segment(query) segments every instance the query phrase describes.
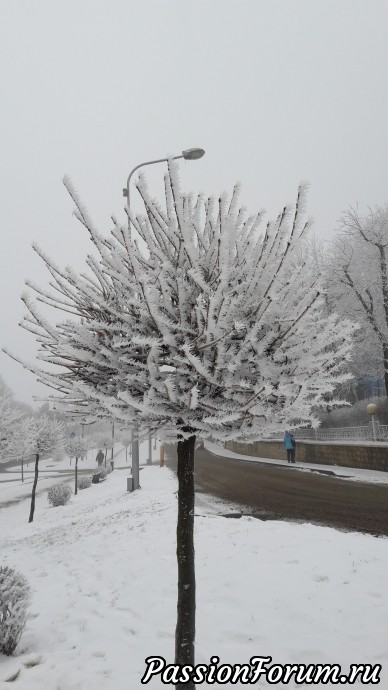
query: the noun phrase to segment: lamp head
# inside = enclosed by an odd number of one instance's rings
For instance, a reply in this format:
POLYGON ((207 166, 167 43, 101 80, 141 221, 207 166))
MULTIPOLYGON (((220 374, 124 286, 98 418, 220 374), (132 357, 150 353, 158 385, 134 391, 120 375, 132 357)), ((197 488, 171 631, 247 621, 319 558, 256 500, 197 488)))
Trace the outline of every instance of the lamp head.
POLYGON ((193 160, 198 159, 204 156, 205 152, 206 151, 200 148, 192 148, 182 151, 182 157, 186 160, 193 160))

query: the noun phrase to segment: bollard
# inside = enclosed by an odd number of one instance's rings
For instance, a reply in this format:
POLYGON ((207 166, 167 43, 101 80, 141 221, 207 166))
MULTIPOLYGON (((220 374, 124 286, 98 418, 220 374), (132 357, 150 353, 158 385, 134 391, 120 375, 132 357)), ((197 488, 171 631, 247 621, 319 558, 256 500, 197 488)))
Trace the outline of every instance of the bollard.
POLYGON ((131 476, 129 477, 127 477, 127 492, 133 492, 133 477, 131 476))

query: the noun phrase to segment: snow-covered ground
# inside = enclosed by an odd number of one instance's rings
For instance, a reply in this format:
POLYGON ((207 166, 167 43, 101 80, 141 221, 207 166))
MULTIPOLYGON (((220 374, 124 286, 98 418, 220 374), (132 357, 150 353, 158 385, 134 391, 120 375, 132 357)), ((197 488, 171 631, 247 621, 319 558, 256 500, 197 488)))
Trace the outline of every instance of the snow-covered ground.
MULTIPOLYGON (((0 475, 0 511, 3 504, 9 501, 16 501, 30 496, 34 479, 34 461, 30 461, 28 465, 24 464, 24 482, 21 481, 21 465, 8 468, 0 475)), ((57 461, 50 458, 40 459, 39 464, 39 476, 37 488, 39 494, 55 483, 66 481, 74 486, 74 472, 75 460, 66 456, 61 460, 57 461)), ((85 459, 79 459, 78 466, 79 474, 91 474, 97 471, 96 450, 90 450, 85 459)), ((127 464, 130 468, 131 460, 129 448, 127 454, 120 450, 120 462, 123 467, 127 464)), ((148 440, 141 443, 139 447, 142 458, 146 461, 148 453, 148 440)), ((152 447, 153 458, 159 457, 159 443, 156 450, 152 447)), ((110 465, 111 453, 111 448, 107 454, 107 465, 110 465)), ((113 462, 116 463, 116 455, 113 462)))
MULTIPOLYGON (((0 687, 11 688, 6 679, 18 674, 12 686, 21 690, 140 690, 147 656, 161 656, 173 663, 176 600, 175 530, 177 481, 170 469, 146 466, 140 473, 141 491, 126 493, 126 471, 117 469, 103 483, 79 492, 66 507, 50 508, 45 494, 38 495, 35 522, 28 525, 28 499, 0 510, 0 550, 2 562, 19 569, 27 576, 33 591, 30 619, 14 658, 0 657, 0 687)), ((388 651, 386 641, 388 609, 386 578, 388 567, 388 540, 321 527, 247 518, 228 519, 216 514, 226 507, 198 496, 195 526, 197 577, 197 663, 209 663, 210 656, 218 655, 221 663, 248 663, 251 656, 271 656, 276 663, 340 663, 345 674, 351 663, 383 664, 380 687, 388 688, 388 651)), ((149 688, 165 688, 159 678, 150 680, 149 688)), ((115 464, 125 466, 124 452, 115 464)), ((291 681, 286 687, 290 690, 300 687, 291 681)), ((335 688, 331 683, 314 687, 335 688)), ((12 482, 15 495, 21 488, 12 482)), ((0 483, 0 502, 3 490, 6 485, 0 483)), ((226 688, 247 686, 226 684, 226 688)), ((261 682, 258 687, 274 687, 261 682)))
POLYGON ((336 465, 305 463, 307 462, 300 463, 296 462, 295 465, 288 465, 287 459, 273 459, 239 454, 210 442, 206 441, 204 443, 207 450, 214 454, 228 458, 264 463, 275 465, 287 466, 289 470, 308 471, 321 471, 330 472, 340 477, 354 481, 358 481, 370 483, 379 483, 388 484, 388 472, 340 466, 336 465))

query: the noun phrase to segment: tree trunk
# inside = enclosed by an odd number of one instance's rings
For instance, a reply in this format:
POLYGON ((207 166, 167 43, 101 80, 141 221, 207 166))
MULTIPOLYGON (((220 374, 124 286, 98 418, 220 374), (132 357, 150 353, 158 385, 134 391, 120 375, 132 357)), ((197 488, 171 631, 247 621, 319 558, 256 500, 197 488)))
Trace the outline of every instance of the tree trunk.
POLYGON ((75 464, 75 487, 74 494, 77 495, 78 481, 78 457, 76 457, 75 464))
POLYGON ((126 463, 128 463, 128 448, 126 445, 126 463))
POLYGON ((30 524, 33 520, 35 508, 35 502, 36 488, 38 480, 39 468, 39 453, 36 454, 35 463, 35 472, 31 498, 31 506, 30 511, 29 522, 30 524))
POLYGON ((132 470, 131 470, 133 481, 133 491, 140 489, 139 472, 139 446, 138 429, 137 427, 132 437, 133 438, 132 449, 132 470))
POLYGON ((24 468, 23 457, 21 460, 21 477, 23 483, 24 481, 24 468))
MULTIPOLYGON (((195 437, 193 434, 188 440, 178 440, 178 505, 177 538, 178 590, 177 609, 177 620, 175 638, 175 664, 195 666, 195 609, 196 605, 195 590, 194 520, 194 503, 195 499, 194 480, 194 459, 195 437)), ((195 684, 191 682, 176 685, 176 690, 195 690, 195 684)), ((191 431, 189 428, 183 431, 191 431)))
POLYGON ((105 448, 105 469, 107 465, 107 463, 106 465, 107 457, 107 448, 105 448))
POLYGON ((152 439, 151 434, 149 434, 148 441, 148 453, 147 464, 151 465, 152 463, 152 439))
POLYGON ((386 345, 383 345, 383 353, 384 373, 385 392, 385 396, 388 396, 388 344, 384 344, 386 345))

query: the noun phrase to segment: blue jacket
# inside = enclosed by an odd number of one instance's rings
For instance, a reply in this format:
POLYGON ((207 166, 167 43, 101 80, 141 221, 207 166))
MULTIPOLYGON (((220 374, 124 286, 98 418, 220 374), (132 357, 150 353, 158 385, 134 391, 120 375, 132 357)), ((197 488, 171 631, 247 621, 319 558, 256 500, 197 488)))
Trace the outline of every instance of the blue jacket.
POLYGON ((284 439, 284 446, 287 450, 295 447, 295 441, 292 435, 288 433, 289 434, 285 434, 284 439))

